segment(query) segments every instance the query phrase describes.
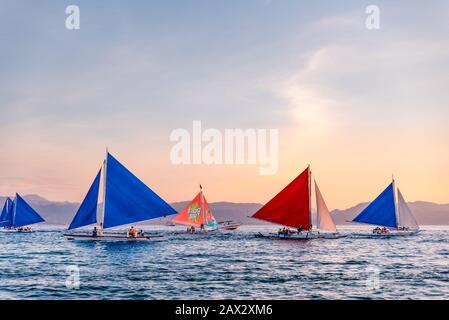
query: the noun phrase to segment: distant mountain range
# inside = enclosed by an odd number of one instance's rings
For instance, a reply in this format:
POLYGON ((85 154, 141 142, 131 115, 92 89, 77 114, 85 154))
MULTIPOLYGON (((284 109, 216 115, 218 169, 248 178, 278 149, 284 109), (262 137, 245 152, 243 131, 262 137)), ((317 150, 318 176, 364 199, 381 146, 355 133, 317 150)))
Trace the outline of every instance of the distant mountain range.
MULTIPOLYGON (((42 215, 48 224, 57 225, 68 225, 78 208, 79 203, 50 201, 38 195, 27 195, 23 197, 30 205, 42 215)), ((209 203, 215 217, 219 221, 224 221, 229 220, 242 222, 247 225, 255 225, 266 224, 262 221, 249 218, 249 216, 256 212, 263 205, 256 203, 243 203, 221 202, 209 203)), ((420 225, 449 225, 449 204, 437 204, 429 202, 418 201, 416 202, 410 202, 409 205, 415 217, 420 225)), ((362 203, 344 210, 335 210, 331 213, 336 223, 340 225, 346 224, 368 205, 368 203, 362 203)), ((166 217, 147 222, 144 224, 164 224, 172 217, 166 217)), ((170 204, 178 211, 187 205, 188 201, 184 201, 170 204)), ((6 197, 0 195, 0 203, 3 208, 6 197)))

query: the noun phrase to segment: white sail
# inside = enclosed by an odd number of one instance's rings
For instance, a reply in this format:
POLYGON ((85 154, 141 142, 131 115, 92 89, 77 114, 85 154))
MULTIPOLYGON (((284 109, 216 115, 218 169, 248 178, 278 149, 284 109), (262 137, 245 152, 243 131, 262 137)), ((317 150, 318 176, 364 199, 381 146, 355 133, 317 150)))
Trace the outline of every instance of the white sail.
POLYGON ((335 232, 337 231, 335 223, 334 223, 326 204, 320 191, 316 182, 315 180, 316 201, 317 203, 317 228, 320 230, 330 231, 335 232))
POLYGON ((398 188, 398 226, 410 228, 411 230, 415 230, 419 229, 419 226, 413 215, 402 194, 398 188))

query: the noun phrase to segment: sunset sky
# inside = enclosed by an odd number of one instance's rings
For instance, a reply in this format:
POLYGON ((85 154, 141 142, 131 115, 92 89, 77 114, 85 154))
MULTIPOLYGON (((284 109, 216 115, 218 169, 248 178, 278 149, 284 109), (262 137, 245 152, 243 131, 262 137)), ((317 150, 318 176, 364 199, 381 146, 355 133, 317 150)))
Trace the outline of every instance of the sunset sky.
POLYGON ((100 167, 107 145, 112 154, 162 197, 169 202, 192 199, 202 183, 208 201, 266 202, 309 165, 330 208, 343 208, 371 200, 387 186, 393 174, 408 201, 422 200, 449 204, 449 1, 433 1, 431 6, 422 1, 278 1, 274 0, 168 1, 40 1, 0 0, 0 194, 37 194, 52 200, 81 201, 100 167), (192 130, 192 120, 201 120, 204 128, 279 129, 280 165, 277 175, 259 176, 258 165, 173 165, 170 161, 170 133, 177 128, 192 130), (81 30, 70 31, 65 28, 65 7, 76 3, 81 9, 81 30), (380 6, 380 30, 367 30, 365 9, 370 3, 380 6))

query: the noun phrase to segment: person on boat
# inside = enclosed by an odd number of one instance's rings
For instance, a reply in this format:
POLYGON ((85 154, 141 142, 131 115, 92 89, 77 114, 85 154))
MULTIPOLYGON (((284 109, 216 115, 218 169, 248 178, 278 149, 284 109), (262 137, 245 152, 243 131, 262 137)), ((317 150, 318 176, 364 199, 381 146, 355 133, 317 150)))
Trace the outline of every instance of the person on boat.
POLYGON ((200 229, 201 231, 205 231, 204 224, 201 224, 200 229))
POLYGON ((93 230, 92 235, 93 237, 97 237, 98 235, 98 230, 96 226, 95 226, 93 230))
POLYGON ((145 235, 145 234, 144 230, 141 229, 138 234, 140 237, 144 237, 145 235))
POLYGON ((137 236, 137 229, 133 226, 132 225, 128 232, 129 237, 136 238, 137 236))
POLYGON ((299 234, 303 231, 303 227, 301 224, 297 229, 297 233, 299 234))

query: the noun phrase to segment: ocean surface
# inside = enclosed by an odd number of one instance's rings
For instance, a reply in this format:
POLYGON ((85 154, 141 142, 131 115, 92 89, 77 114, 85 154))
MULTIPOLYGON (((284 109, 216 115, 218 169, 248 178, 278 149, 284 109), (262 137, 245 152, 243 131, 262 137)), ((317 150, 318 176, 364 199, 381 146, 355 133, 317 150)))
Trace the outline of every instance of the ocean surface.
MULTIPOLYGON (((335 240, 290 241, 259 239, 253 236, 260 231, 275 231, 276 227, 243 227, 237 231, 212 233, 206 236, 176 235, 177 227, 148 227, 144 229, 166 236, 163 241, 134 243, 124 242, 87 242, 69 241, 62 236, 63 227, 38 226, 34 233, 26 234, 0 232, 0 299, 449 299, 449 227, 425 226, 418 236, 383 239, 369 239, 353 236, 335 240)), ((342 226, 342 232, 348 234, 369 232, 369 230, 342 226)))

